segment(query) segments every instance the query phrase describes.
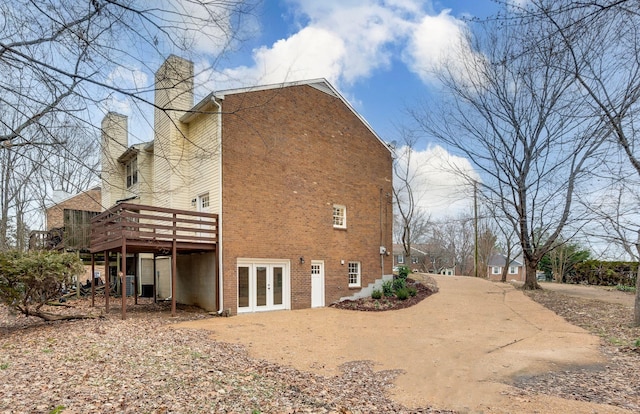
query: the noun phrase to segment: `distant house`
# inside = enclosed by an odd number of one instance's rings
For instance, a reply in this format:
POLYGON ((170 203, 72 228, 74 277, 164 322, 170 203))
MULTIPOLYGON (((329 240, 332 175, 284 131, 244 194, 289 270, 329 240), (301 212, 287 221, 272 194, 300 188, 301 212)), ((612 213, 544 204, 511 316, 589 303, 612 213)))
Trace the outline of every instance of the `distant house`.
POLYGON ((69 195, 53 203, 45 209, 46 225, 46 231, 35 231, 30 233, 30 249, 40 248, 70 251, 81 251, 88 252, 90 243, 91 225, 90 220, 102 211, 101 200, 101 187, 95 187, 74 195, 69 195))
POLYGON ((426 272, 428 269, 426 262, 428 257, 426 252, 422 249, 420 249, 421 245, 411 245, 411 259, 405 256, 404 248, 402 244, 393 244, 393 263, 394 267, 405 266, 409 267, 414 271, 426 272), (408 263, 410 259, 411 263, 408 263))
POLYGON ((440 269, 439 273, 440 275, 453 276, 456 274, 456 270, 455 266, 451 267, 445 267, 441 269, 440 269))
POLYGON ((392 157, 390 149, 328 81, 318 79, 213 92, 194 105, 193 98, 194 63, 171 55, 156 73, 154 135, 148 143, 129 145, 127 117, 109 112, 102 122, 102 204, 108 209, 94 220, 91 251, 127 255, 126 271, 129 275, 129 257, 135 254, 131 271, 141 275, 141 287, 150 286, 155 297, 196 305, 211 311, 235 313, 319 307, 353 294, 382 277, 391 277, 393 263, 385 258, 391 245, 392 219, 392 157))
MULTIPOLYGON (((506 257, 502 254, 493 254, 488 261, 487 276, 488 279, 494 281, 501 281, 504 268, 507 266, 506 261, 506 257)), ((507 273, 507 281, 513 280, 520 281, 525 281, 525 274, 523 266, 521 262, 514 259, 508 264, 507 273)))
MULTIPOLYGON (((56 250, 70 252, 82 253, 82 258, 87 260, 90 246, 91 228, 91 219, 102 211, 101 200, 101 187, 95 187, 74 195, 68 195, 45 207, 46 231, 34 231, 30 233, 29 250, 39 249, 56 250)), ((91 278, 91 267, 85 264, 85 274, 80 276, 78 280, 83 283, 91 278)))

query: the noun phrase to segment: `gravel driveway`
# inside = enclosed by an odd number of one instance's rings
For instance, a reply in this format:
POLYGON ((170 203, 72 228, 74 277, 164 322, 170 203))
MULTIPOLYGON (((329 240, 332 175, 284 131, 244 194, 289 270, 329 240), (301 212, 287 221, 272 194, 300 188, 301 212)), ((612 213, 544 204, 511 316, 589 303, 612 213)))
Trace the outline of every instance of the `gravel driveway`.
POLYGON ((347 311, 329 308, 242 315, 227 319, 217 318, 187 322, 177 326, 209 330, 216 341, 245 344, 251 356, 326 376, 337 375, 341 364, 352 361, 368 360, 373 362, 374 370, 402 370, 390 391, 393 399, 409 407, 432 406, 466 412, 503 413, 566 412, 581 413, 629 412, 619 408, 540 395, 525 398, 508 384, 514 377, 538 374, 580 366, 597 367, 605 362, 599 350, 599 339, 537 304, 511 286, 468 277, 436 276, 440 291, 414 307, 397 311, 376 313, 347 311))

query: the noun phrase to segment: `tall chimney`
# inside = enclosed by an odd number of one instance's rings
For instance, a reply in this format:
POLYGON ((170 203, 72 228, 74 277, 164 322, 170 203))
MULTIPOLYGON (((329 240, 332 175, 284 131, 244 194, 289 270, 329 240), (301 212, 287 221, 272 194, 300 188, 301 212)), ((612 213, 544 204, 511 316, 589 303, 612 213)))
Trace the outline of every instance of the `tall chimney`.
POLYGON ((186 186, 180 174, 174 173, 184 167, 180 165, 185 143, 185 135, 188 131, 188 126, 178 121, 182 115, 193 107, 193 89, 194 67, 192 62, 171 54, 155 74, 155 101, 156 107, 154 111, 154 153, 155 159, 154 166, 154 205, 167 207, 186 208, 177 201, 187 195, 180 194, 186 190, 186 186))
POLYGON ((108 112, 101 122, 101 155, 102 207, 107 208, 115 204, 115 201, 124 197, 125 191, 124 187, 125 183, 124 170, 122 166, 117 162, 118 157, 128 148, 128 120, 127 116, 112 112, 108 112))

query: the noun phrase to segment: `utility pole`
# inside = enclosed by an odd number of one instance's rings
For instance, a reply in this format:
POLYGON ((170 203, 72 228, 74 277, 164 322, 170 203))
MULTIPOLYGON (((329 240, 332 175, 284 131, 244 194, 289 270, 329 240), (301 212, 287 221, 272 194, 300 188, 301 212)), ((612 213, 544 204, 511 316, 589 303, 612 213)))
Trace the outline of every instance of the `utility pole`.
POLYGON ((477 181, 474 180, 474 241, 475 239, 474 246, 474 275, 477 279, 478 275, 478 213, 477 190, 477 181))

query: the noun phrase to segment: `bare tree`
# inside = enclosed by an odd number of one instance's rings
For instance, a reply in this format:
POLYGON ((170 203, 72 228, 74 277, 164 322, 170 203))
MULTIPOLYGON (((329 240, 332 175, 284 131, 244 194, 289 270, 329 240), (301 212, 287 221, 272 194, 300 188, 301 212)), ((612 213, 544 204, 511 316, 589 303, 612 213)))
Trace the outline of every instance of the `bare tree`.
POLYGON ((393 168, 394 175, 393 192, 395 204, 394 205, 396 220, 396 224, 395 228, 396 238, 403 246, 404 256, 408 265, 411 265, 412 249, 412 245, 415 241, 415 237, 418 236, 414 231, 421 232, 428 226, 429 220, 429 216, 418 209, 415 191, 414 187, 416 183, 416 170, 412 164, 412 157, 417 137, 407 130, 402 130, 401 134, 403 138, 403 142, 401 147, 395 146, 393 168))
MULTIPOLYGON (((52 188, 75 192, 85 189, 97 174, 96 144, 99 134, 94 119, 116 102, 125 102, 133 108, 153 108, 153 83, 146 75, 171 53, 180 53, 192 59, 206 53, 212 66, 226 51, 240 43, 244 16, 249 16, 254 2, 250 0, 188 0, 143 2, 132 0, 95 0, 83 2, 72 0, 9 0, 0 3, 0 74, 0 167, 2 191, 0 203, 0 249, 7 248, 7 228, 25 227, 17 221, 34 207, 23 203, 44 204, 52 188), (39 180, 32 180, 31 191, 10 191, 14 166, 31 165, 38 156, 43 159, 38 169, 39 180), (38 201, 30 196, 36 190, 38 201), (17 194, 22 194, 18 206, 17 194)), ((173 108, 156 108, 171 112, 173 108)))
MULTIPOLYGON (((523 16, 532 21, 539 20, 549 25, 550 30, 537 34, 537 38, 544 37, 556 41, 569 58, 561 66, 568 74, 572 75, 580 86, 579 90, 586 99, 592 117, 602 122, 626 157, 630 166, 640 177, 640 138, 637 127, 638 114, 640 110, 640 13, 637 2, 632 0, 604 0, 600 2, 588 2, 535 0, 522 9, 523 16)), ((640 325, 640 289, 636 289, 634 324, 640 325)), ((631 253, 629 236, 624 236, 626 253, 631 253)), ((626 228, 624 224, 617 223, 614 228, 626 228)), ((639 235, 640 228, 636 228, 639 235)))
POLYGON ((517 233, 524 258, 526 271, 525 289, 539 288, 536 278, 538 262, 552 247, 554 241, 567 225, 576 219, 574 194, 588 178, 588 169, 607 133, 594 121, 582 116, 581 107, 585 102, 576 89, 573 77, 558 65, 568 59, 553 39, 531 41, 533 35, 546 27, 532 20, 528 24, 513 25, 487 24, 473 36, 470 32, 453 59, 437 74, 443 86, 443 103, 412 112, 415 119, 426 133, 437 138, 472 161, 483 177, 481 188, 487 199, 495 205, 517 233), (541 234, 548 235, 543 241, 541 234))

